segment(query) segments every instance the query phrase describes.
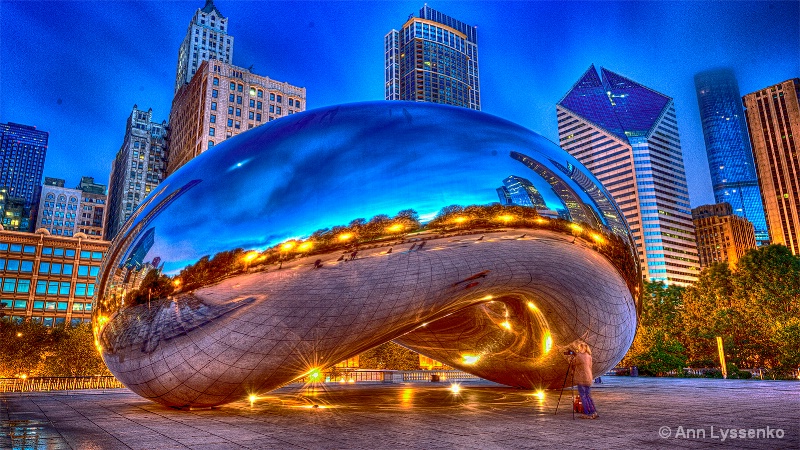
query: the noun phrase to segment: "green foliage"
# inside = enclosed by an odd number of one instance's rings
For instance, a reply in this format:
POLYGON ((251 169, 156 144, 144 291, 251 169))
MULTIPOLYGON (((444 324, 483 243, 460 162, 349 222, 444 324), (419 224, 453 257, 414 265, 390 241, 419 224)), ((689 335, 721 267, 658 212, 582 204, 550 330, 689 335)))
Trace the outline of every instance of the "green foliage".
POLYGON ((32 376, 85 376, 110 374, 95 347, 90 324, 81 324, 75 327, 62 326, 51 329, 35 322, 25 322, 19 323, 4 320, 0 322, 0 377, 14 377, 22 375, 32 376))
MULTIPOLYGON (((693 367, 714 367, 719 365, 716 336, 722 337, 730 378, 750 378, 751 374, 738 368, 765 368, 772 377, 784 376, 800 365, 800 257, 791 254, 788 248, 780 245, 773 245, 749 251, 740 259, 736 268, 732 270, 726 263, 716 264, 703 269, 696 284, 686 288, 666 287, 661 283, 645 283, 640 326, 636 338, 622 364, 629 366, 637 365, 643 373, 660 373, 676 368, 681 361, 693 367)), ((721 372, 705 374, 710 377, 721 376, 721 372)))
POLYGON ((378 369, 401 370, 419 370, 419 357, 417 353, 412 351, 392 342, 387 342, 364 352, 359 355, 359 366, 363 369, 378 369))

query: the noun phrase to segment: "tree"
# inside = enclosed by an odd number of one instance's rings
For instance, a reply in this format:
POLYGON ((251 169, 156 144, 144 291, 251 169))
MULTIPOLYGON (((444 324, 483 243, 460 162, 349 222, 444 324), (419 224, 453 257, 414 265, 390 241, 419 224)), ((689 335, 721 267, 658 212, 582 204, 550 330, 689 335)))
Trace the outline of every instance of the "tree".
POLYGON ((359 355, 359 364, 361 368, 366 369, 412 370, 419 370, 419 357, 417 353, 412 351, 392 342, 387 342, 364 352, 359 355))

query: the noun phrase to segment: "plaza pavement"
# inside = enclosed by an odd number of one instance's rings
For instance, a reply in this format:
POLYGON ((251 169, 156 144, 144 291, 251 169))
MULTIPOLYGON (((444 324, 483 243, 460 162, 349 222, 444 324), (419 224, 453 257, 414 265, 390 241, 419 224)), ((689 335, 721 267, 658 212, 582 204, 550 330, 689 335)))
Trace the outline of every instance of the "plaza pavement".
POLYGON ((322 388, 285 387, 262 396, 252 403, 240 402, 213 409, 188 411, 174 410, 141 398, 125 389, 98 391, 75 391, 0 394, 0 448, 40 449, 239 449, 513 449, 532 448, 575 449, 703 448, 800 449, 800 382, 780 381, 603 377, 603 383, 596 385, 593 394, 600 416, 597 420, 572 419, 568 389, 564 394, 557 416, 554 412, 560 391, 547 391, 542 400, 532 393, 482 381, 461 382, 461 392, 453 393, 448 382, 428 383, 326 385, 322 388), (747 437, 751 428, 755 437, 747 437), (737 430, 732 439, 730 429, 737 430))

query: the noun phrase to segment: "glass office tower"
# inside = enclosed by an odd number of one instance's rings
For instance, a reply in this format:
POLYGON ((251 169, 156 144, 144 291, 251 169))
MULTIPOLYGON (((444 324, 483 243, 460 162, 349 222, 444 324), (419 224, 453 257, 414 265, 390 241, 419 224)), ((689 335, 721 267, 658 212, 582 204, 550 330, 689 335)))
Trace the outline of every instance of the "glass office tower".
POLYGON ((734 214, 750 221, 755 227, 756 239, 760 246, 770 243, 748 132, 737 81, 731 69, 716 69, 695 74, 695 85, 715 200, 718 203, 730 203, 734 214))
POLYGON ((465 107, 480 111, 480 89, 478 65, 477 27, 471 26, 436 11, 426 5, 420 11, 419 17, 410 17, 400 30, 392 30, 385 37, 385 99, 432 102, 465 107))
POLYGON ((630 227, 641 263, 644 278, 676 285, 687 285, 696 281, 699 270, 699 260, 692 221, 682 153, 673 102, 671 98, 606 69, 599 74, 593 64, 556 106, 560 146, 583 163, 611 194, 630 227))

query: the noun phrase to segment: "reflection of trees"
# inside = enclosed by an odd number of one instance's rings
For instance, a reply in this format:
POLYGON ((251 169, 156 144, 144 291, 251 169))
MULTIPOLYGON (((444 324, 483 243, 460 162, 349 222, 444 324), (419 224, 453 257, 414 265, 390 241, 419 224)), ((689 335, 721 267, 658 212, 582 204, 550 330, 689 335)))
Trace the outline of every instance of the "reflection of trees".
POLYGON ((162 298, 172 293, 173 286, 177 286, 177 291, 188 291, 220 281, 225 278, 241 273, 266 270, 269 265, 281 263, 294 258, 341 251, 346 252, 357 250, 366 245, 378 245, 405 240, 409 234, 426 231, 442 234, 499 229, 520 228, 548 230, 581 238, 584 243, 603 255, 615 266, 626 281, 632 292, 639 292, 640 276, 634 253, 625 239, 609 230, 593 228, 584 223, 578 224, 565 220, 542 217, 534 208, 517 205, 503 205, 496 203, 491 205, 449 206, 442 208, 435 218, 423 226, 416 211, 412 209, 402 210, 392 217, 385 214, 377 215, 368 220, 361 218, 354 219, 346 225, 339 225, 314 231, 307 240, 292 240, 280 243, 262 251, 246 251, 240 248, 203 257, 194 264, 183 269, 175 280, 160 274, 148 274, 138 290, 130 293, 132 304, 139 304, 147 301, 148 288, 151 298, 162 298))

